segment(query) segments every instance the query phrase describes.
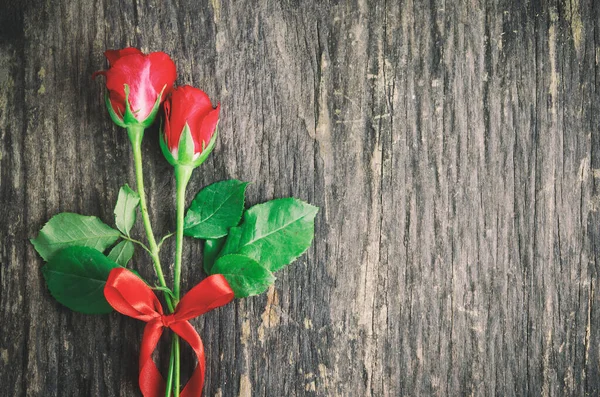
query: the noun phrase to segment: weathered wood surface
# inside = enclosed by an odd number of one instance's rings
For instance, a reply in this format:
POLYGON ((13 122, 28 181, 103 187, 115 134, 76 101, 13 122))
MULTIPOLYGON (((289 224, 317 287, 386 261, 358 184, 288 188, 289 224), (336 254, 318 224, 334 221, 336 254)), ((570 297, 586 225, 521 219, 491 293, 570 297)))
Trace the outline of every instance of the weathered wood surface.
MULTIPOLYGON (((137 396, 137 354, 143 324, 116 314, 95 317, 75 314, 57 304, 46 291, 40 270, 42 262, 28 241, 54 213, 68 211, 97 215, 109 223, 120 184, 133 181, 132 159, 125 133, 111 124, 104 108, 102 83, 90 80, 92 72, 104 67, 103 50, 131 45, 170 53, 178 65, 180 82, 200 86, 223 105, 219 142, 214 153, 192 180, 191 190, 228 177, 251 181, 250 204, 292 194, 320 206, 314 247, 293 266, 281 273, 270 294, 242 300, 194 321, 207 345, 206 396, 430 396, 489 395, 596 396, 600 394, 600 307, 598 287, 600 244, 600 3, 593 0, 517 1, 512 0, 307 2, 289 1, 65 1, 34 2, 2 0, 0 8, 0 394, 8 396, 137 396)), ((154 127, 145 140, 144 155, 152 218, 159 235, 174 229, 172 170, 161 156, 154 127)), ((200 279, 201 244, 189 241, 185 252, 184 291, 200 279)), ((148 257, 139 251, 135 258, 142 275, 152 276, 148 257)), ((164 252, 164 259, 173 255, 172 243, 164 252)))

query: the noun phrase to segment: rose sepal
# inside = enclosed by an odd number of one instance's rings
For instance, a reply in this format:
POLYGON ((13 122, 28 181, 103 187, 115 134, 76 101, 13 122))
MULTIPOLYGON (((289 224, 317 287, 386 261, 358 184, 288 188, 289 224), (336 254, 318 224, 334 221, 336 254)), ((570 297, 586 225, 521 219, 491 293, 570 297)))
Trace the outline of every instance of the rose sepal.
POLYGON ((215 127, 215 130, 207 146, 204 146, 204 142, 203 145, 203 149, 197 159, 195 159, 193 163, 194 167, 197 167, 201 165, 207 158, 211 153, 213 150, 216 143, 216 139, 218 134, 218 123, 215 127))
POLYGON ((187 122, 186 122, 183 130, 180 136, 177 149, 177 156, 178 164, 183 165, 190 165, 194 162, 195 150, 195 145, 193 137, 191 131, 187 122))
POLYGON ((127 124, 125 124, 122 118, 117 115, 110 101, 110 97, 108 93, 106 93, 105 96, 105 103, 110 117, 115 124, 120 127, 125 128, 127 127, 127 124))
POLYGON ((166 159, 172 166, 176 166, 178 164, 177 161, 173 155, 170 151, 164 139, 164 135, 162 132, 162 121, 159 136, 160 147, 163 154, 166 159))
POLYGON ((187 123, 186 124, 180 136, 178 147, 175 154, 170 151, 164 139, 164 133, 159 134, 160 138, 160 146, 164 156, 172 166, 188 166, 194 168, 198 167, 205 161, 212 151, 216 143, 216 139, 218 134, 218 125, 216 128, 207 146, 203 146, 203 150, 199 153, 195 153, 195 147, 191 131, 187 123))
MULTIPOLYGON (((159 134, 160 150, 162 150, 163 154, 169 163, 170 164, 174 167, 177 165, 177 161, 173 155, 174 154, 170 152, 164 137, 163 134, 159 134)), ((161 129, 162 131, 162 126, 161 129)))
POLYGON ((157 98, 150 113, 147 118, 141 121, 136 118, 134 113, 131 109, 130 103, 129 101, 130 89, 128 84, 124 84, 125 100, 125 113, 122 118, 117 115, 112 105, 108 93, 105 97, 105 100, 108 111, 111 118, 117 125, 123 128, 134 127, 141 127, 145 129, 152 125, 159 111, 161 102, 162 96, 166 88, 166 84, 162 89, 157 98))

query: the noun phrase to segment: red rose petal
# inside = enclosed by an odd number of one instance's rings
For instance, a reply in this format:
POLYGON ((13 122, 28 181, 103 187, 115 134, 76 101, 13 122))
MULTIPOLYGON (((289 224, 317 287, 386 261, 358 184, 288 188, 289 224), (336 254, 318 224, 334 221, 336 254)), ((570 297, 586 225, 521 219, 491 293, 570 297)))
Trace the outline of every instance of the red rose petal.
POLYGON ((173 89, 174 83, 177 77, 175 64, 169 56, 163 52, 155 52, 148 55, 147 58, 151 64, 150 69, 150 79, 155 91, 159 93, 165 88, 162 95, 161 101, 163 101, 169 93, 170 94, 173 89))
POLYGON ((106 84, 112 106, 116 113, 122 116, 125 112, 125 85, 129 85, 129 102, 131 110, 138 121, 144 121, 150 114, 158 98, 158 94, 165 88, 161 99, 162 103, 173 87, 176 77, 176 66, 167 54, 160 52, 145 55, 138 49, 130 47, 119 50, 107 50, 105 55, 110 64, 109 70, 94 72, 93 78, 102 73, 107 79, 106 84))
POLYGON ((204 117, 198 136, 194 138, 196 145, 196 152, 202 152, 202 146, 206 147, 210 141, 216 129, 219 120, 220 106, 220 102, 216 108, 212 110, 204 117))
POLYGON ((210 99, 206 93, 199 89, 186 85, 175 89, 168 101, 169 105, 165 105, 169 126, 166 121, 164 130, 165 138, 171 151, 176 150, 178 147, 180 137, 187 122, 194 141, 195 153, 202 153, 203 145, 207 145, 211 138, 218 120, 220 107, 213 109, 210 99))
POLYGON ((117 50, 107 50, 104 54, 108 61, 109 65, 113 65, 116 61, 122 57, 129 55, 144 55, 143 52, 136 48, 132 47, 128 47, 123 49, 117 50))

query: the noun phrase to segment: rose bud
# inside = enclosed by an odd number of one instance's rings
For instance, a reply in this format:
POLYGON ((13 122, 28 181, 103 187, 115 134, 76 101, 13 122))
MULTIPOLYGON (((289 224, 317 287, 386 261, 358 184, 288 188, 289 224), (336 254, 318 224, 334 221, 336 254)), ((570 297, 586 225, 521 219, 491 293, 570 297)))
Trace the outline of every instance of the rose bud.
POLYGON ((94 72, 93 79, 98 75, 105 75, 108 92, 106 99, 106 104, 112 120, 121 127, 134 126, 148 127, 152 124, 161 104, 172 90, 176 79, 176 68, 174 63, 168 55, 162 52, 154 52, 146 55, 138 49, 132 47, 119 50, 107 50, 105 55, 109 63, 109 70, 94 72))
POLYGON ((206 159, 212 150, 216 141, 216 134, 219 118, 220 104, 214 109, 207 94, 199 89, 187 85, 176 88, 164 104, 165 117, 160 136, 161 146, 163 153, 169 162, 174 166, 179 165, 197 167, 206 159))

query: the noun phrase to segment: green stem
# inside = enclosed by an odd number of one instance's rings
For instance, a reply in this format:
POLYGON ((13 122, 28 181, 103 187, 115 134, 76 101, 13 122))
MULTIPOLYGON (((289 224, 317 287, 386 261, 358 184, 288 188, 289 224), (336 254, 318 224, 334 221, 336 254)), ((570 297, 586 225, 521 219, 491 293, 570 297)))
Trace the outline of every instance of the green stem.
POLYGON ((170 357, 169 370, 166 382, 165 395, 165 397, 170 397, 171 395, 173 382, 174 362, 175 354, 174 356, 175 342, 175 338, 173 338, 172 341, 171 352, 170 357))
POLYGON ((176 214, 177 218, 176 229, 176 253, 174 267, 174 286, 173 291, 176 299, 180 299, 180 288, 181 266, 183 247, 184 218, 185 214, 185 194, 186 188, 191 176, 193 169, 192 167, 177 165, 179 166, 175 166, 176 188, 176 214))
POLYGON ((175 362, 174 371, 174 383, 173 387, 174 393, 174 397, 179 397, 180 393, 180 346, 179 339, 178 335, 174 334, 173 336, 173 340, 174 352, 172 350, 172 354, 174 353, 174 364, 175 362))
MULTIPOLYGON (((144 128, 140 126, 129 126, 127 129, 132 146, 134 159, 137 189, 140 199, 140 205, 142 218, 148 241, 150 255, 153 261, 155 271, 162 287, 167 287, 160 263, 159 251, 152 229, 149 217, 144 187, 142 162, 141 145, 144 133, 144 128)), ((174 305, 170 298, 165 295, 165 299, 171 313, 174 309, 174 305)))
MULTIPOLYGON (((176 189, 176 214, 177 218, 176 229, 176 250, 174 266, 174 285, 173 292, 177 302, 180 297, 181 264, 182 260, 183 246, 184 219, 185 211, 185 191, 193 171, 193 167, 176 165, 175 167, 176 189)), ((175 361, 174 380, 174 396, 179 397, 180 379, 180 354, 179 339, 175 334, 173 338, 174 346, 175 361)))
MULTIPOLYGON (((120 237, 125 240, 132 242, 132 243, 137 244, 146 251, 150 254, 151 254, 151 252, 150 250, 146 245, 141 242, 130 237, 126 235, 121 234, 121 236, 120 237)), ((159 247, 160 249, 160 244, 159 247)))

